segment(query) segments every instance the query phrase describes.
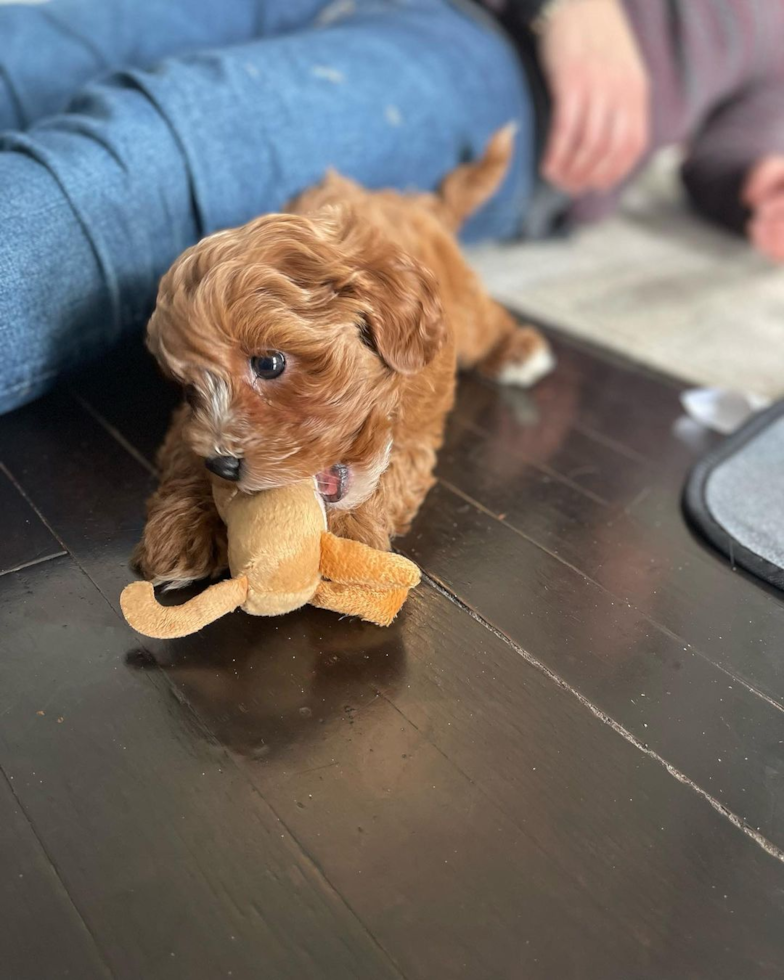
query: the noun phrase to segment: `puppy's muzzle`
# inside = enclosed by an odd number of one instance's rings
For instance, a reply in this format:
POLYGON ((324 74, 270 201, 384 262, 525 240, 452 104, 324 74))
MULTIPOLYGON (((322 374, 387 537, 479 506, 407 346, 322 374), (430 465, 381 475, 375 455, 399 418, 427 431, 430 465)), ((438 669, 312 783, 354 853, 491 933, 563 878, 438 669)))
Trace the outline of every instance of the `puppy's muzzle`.
POLYGON ((226 455, 220 455, 207 458, 205 461, 206 468, 216 475, 227 481, 236 482, 240 479, 242 460, 238 457, 226 455))

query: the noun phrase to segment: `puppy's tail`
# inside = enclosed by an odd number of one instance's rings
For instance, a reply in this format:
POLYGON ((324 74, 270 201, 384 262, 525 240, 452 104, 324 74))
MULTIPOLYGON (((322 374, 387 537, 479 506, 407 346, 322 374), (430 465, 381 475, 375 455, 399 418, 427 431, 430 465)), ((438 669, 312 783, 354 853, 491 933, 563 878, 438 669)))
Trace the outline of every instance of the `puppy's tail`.
POLYGON ((163 606, 156 600, 152 583, 139 581, 128 585, 120 595, 120 605, 126 621, 138 632, 144 635, 160 639, 168 639, 186 636, 197 631, 244 604, 248 594, 248 579, 244 575, 212 585, 198 595, 179 605, 163 606))
POLYGON ((443 205, 442 216, 453 231, 459 229, 466 219, 493 195, 503 181, 513 154, 517 124, 512 122, 495 132, 488 143, 484 153, 480 159, 457 167, 446 176, 438 191, 443 205))

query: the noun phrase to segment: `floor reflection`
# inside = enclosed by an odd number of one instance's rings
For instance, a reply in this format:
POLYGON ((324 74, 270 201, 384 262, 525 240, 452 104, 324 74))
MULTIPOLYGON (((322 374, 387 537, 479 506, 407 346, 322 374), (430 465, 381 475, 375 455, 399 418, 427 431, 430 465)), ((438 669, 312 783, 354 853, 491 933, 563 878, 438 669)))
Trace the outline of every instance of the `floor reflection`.
MULTIPOLYGON (((356 711, 380 695, 392 695, 406 677, 406 655, 402 629, 397 623, 386 629, 354 620, 337 618, 334 613, 308 607, 288 616, 270 619, 235 613, 192 637, 168 642, 149 642, 125 655, 128 666, 135 669, 161 668, 174 684, 178 701, 186 702, 213 736, 228 748, 248 757, 262 759, 283 751, 300 741, 325 738, 331 726, 351 724, 356 711)), ((178 705, 178 710, 189 714, 189 708, 178 705)))

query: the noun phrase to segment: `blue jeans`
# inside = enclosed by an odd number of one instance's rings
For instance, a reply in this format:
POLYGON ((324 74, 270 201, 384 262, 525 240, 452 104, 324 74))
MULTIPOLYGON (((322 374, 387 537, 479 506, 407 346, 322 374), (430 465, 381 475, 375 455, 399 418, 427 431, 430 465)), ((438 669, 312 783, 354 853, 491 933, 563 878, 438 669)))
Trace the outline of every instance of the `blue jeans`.
POLYGON ((480 150, 492 131, 511 119, 520 125, 516 157, 502 190, 467 227, 467 237, 511 237, 518 232, 532 188, 533 120, 526 85, 513 48, 482 16, 443 0, 195 0, 51 0, 40 5, 0 5, 0 130, 0 228, 0 411, 9 410, 43 393, 62 373, 106 349, 123 331, 139 329, 151 312, 159 277, 181 251, 202 236, 280 207, 332 166, 370 186, 434 188, 447 170, 480 150))

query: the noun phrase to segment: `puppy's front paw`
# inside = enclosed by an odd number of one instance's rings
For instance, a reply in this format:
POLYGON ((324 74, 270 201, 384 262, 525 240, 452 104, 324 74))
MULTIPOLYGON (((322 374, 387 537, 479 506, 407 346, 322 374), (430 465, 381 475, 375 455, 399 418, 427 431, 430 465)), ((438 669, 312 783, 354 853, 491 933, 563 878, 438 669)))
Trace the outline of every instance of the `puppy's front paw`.
POLYGON ((131 564, 136 572, 156 585, 165 584, 168 589, 182 588, 194 581, 215 577, 228 567, 225 527, 221 526, 192 525, 179 534, 174 526, 157 527, 154 520, 146 526, 142 540, 134 551, 131 564))
POLYGON ((553 370, 557 362, 548 341, 533 327, 522 327, 507 335, 479 367, 482 374, 498 383, 523 387, 531 387, 553 370))

